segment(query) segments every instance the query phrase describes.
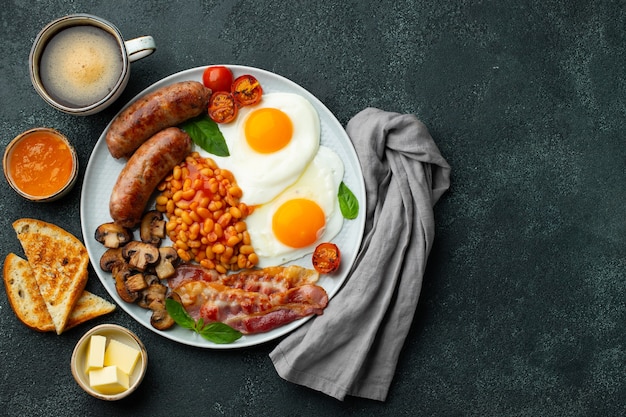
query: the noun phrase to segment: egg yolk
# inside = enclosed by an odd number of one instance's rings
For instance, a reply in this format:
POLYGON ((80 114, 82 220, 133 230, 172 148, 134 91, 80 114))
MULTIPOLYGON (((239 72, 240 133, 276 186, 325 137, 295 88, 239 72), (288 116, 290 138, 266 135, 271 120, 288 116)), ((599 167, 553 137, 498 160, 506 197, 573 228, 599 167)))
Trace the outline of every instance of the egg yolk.
POLYGON ((275 152, 283 148, 290 142, 293 132, 293 126, 289 117, 283 111, 273 108, 261 108, 250 113, 245 123, 244 130, 246 139, 251 148, 260 153, 270 153, 275 152))
POLYGON ((273 217, 272 224, 273 232, 279 241, 288 246, 295 248, 301 248, 312 244, 316 241, 323 231, 325 224, 325 216, 323 211, 317 203, 307 199, 293 199, 282 204, 276 211, 273 217))

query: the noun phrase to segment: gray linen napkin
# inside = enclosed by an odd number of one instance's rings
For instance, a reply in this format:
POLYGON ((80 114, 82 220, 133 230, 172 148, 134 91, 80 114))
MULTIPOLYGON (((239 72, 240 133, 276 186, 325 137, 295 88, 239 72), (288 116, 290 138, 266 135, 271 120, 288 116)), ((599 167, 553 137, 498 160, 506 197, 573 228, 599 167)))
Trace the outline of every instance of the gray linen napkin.
POLYGON ((392 113, 368 107, 350 120, 346 129, 354 145, 362 167, 367 195, 366 221, 363 241, 354 266, 342 289, 335 295, 322 315, 310 320, 278 344, 270 356, 279 375, 286 380, 320 391, 340 400, 349 395, 385 401, 394 374, 398 358, 413 319, 421 289, 424 270, 434 237, 434 221, 433 206, 450 186, 450 167, 442 156, 427 129, 414 115, 392 113))

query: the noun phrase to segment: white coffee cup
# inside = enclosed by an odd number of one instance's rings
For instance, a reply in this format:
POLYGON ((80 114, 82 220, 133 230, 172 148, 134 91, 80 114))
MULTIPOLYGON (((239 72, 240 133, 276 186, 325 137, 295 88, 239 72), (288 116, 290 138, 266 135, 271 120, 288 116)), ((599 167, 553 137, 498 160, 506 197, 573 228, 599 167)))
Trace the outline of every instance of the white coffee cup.
POLYGON ((101 18, 87 14, 73 14, 54 20, 41 30, 34 41, 29 58, 29 67, 32 84, 39 95, 51 106, 68 114, 87 116, 98 112, 109 106, 121 95, 129 80, 131 63, 152 54, 156 49, 153 36, 143 36, 125 41, 120 32, 113 24, 101 18))

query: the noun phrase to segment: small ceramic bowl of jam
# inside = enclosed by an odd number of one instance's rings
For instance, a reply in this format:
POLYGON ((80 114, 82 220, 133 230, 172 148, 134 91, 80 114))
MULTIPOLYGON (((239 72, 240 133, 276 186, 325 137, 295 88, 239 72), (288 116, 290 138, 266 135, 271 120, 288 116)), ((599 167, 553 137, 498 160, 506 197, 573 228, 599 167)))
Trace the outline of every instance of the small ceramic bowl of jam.
POLYGON ((56 200, 67 194, 75 184, 78 174, 78 158, 75 150, 66 137, 55 129, 47 128, 34 128, 22 133, 12 140, 5 150, 3 161, 4 174, 11 187, 21 196, 31 201, 38 202, 48 202, 56 200))

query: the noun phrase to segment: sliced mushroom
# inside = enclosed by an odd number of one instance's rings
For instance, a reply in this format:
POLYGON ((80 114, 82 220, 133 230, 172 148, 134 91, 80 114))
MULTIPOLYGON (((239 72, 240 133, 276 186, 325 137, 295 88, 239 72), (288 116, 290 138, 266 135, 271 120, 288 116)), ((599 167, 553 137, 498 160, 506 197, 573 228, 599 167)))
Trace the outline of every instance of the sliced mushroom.
POLYGON ((156 210, 150 210, 143 216, 140 227, 140 237, 141 241, 154 245, 158 247, 160 245, 161 241, 166 235, 166 222, 163 218, 163 214, 156 210))
POLYGON ((145 242, 132 241, 125 245, 122 250, 123 257, 128 260, 129 266, 139 271, 144 271, 149 264, 153 264, 157 262, 159 257, 159 250, 154 246, 145 242))
POLYGON ((140 307, 152 310, 151 325, 158 330, 166 330, 173 326, 175 323, 167 311, 165 301, 168 289, 167 286, 160 282, 156 276, 152 278, 147 278, 152 281, 148 287, 141 292, 141 296, 137 303, 140 307))
POLYGON ((182 304, 182 301, 180 296, 177 292, 173 291, 171 291, 167 298, 170 298, 177 302, 182 304))
POLYGON ((155 271, 159 279, 165 279, 169 278, 175 274, 175 266, 179 259, 177 252, 173 247, 163 247, 159 249, 159 260, 155 267, 155 271))
POLYGON ((158 277, 156 275, 152 274, 145 274, 145 279, 148 286, 152 285, 153 284, 162 284, 158 277))
POLYGON ((101 269, 106 272, 112 272, 115 267, 121 267, 126 265, 126 261, 122 255, 122 248, 111 248, 106 250, 102 256, 101 256, 99 264, 101 269))
POLYGON ((117 248, 123 246, 132 240, 132 234, 129 229, 123 227, 113 222, 101 224, 95 231, 95 239, 106 247, 109 248, 117 248))
POLYGON ((142 273, 136 273, 131 275, 126 278, 125 284, 129 292, 134 293, 138 293, 148 287, 148 285, 142 273))
POLYGON ((170 328, 176 323, 173 319, 169 314, 163 304, 163 307, 153 311, 150 322, 153 327, 159 330, 165 330, 170 328))
POLYGON ((113 271, 113 277, 115 281, 115 287, 118 294, 123 301, 130 303, 134 303, 139 297, 139 293, 129 291, 126 285, 126 280, 131 274, 131 270, 127 267, 114 267, 113 271))
POLYGON ((141 292, 141 296, 137 304, 143 308, 154 310, 160 305, 164 305, 167 292, 167 287, 159 281, 152 283, 145 289, 141 292))

